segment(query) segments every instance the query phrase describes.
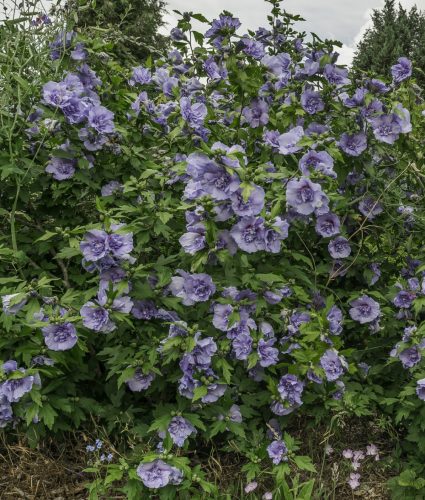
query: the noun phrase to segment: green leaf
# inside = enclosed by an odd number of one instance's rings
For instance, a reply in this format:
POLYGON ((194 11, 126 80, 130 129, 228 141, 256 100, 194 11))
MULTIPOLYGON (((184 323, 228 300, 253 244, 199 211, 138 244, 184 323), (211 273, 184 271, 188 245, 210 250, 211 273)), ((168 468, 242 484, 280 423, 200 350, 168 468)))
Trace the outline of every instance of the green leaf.
POLYGON ((300 469, 305 470, 312 472, 316 472, 316 470, 312 462, 310 457, 306 456, 295 456, 294 459, 295 464, 300 468, 300 469))
POLYGON ((194 395, 192 399, 192 401, 196 401, 200 399, 208 393, 207 387, 203 385, 202 386, 196 387, 194 390, 194 395))

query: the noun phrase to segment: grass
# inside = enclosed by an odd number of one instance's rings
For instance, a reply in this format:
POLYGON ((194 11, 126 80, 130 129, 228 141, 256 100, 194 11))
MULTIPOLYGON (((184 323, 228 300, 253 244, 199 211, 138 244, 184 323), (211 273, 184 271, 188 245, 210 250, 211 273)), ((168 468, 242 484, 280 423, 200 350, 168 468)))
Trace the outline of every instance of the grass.
MULTIPOLYGON (((305 473, 299 477, 300 483, 315 477, 312 500, 347 500, 360 498, 366 500, 386 500, 391 498, 386 485, 387 480, 395 474, 391 454, 397 442, 397 433, 384 422, 377 420, 351 419, 338 418, 333 420, 327 428, 309 428, 308 422, 299 420, 297 428, 291 429, 290 433, 301 441, 300 454, 312 456, 318 474, 305 473), (341 453, 344 448, 363 449, 372 442, 379 448, 381 460, 376 462, 370 457, 361 464, 361 486, 353 492, 347 483, 347 478, 352 471, 349 460, 343 459, 341 453), (333 453, 326 453, 326 445, 333 447, 333 453)), ((87 499, 88 495, 85 486, 91 479, 90 475, 82 471, 88 464, 88 455, 85 448, 87 444, 94 441, 89 434, 82 432, 68 435, 66 439, 58 445, 56 441, 47 439, 40 444, 37 449, 30 449, 21 434, 8 432, 0 440, 0 498, 5 499, 47 500, 52 499, 61 500, 87 499)), ((240 471, 244 458, 236 453, 220 454, 219 450, 212 448, 193 456, 193 463, 201 462, 211 481, 216 484, 221 492, 219 500, 232 500, 239 499, 260 500, 263 493, 272 487, 265 474, 265 480, 260 480, 257 490, 249 495, 244 492, 246 481, 240 471)), ((122 494, 111 491, 104 499, 125 499, 122 494)), ((93 435, 102 435, 98 428, 93 435)), ((107 442, 108 448, 113 446, 107 442)), ((280 498, 286 500, 283 494, 280 498)))

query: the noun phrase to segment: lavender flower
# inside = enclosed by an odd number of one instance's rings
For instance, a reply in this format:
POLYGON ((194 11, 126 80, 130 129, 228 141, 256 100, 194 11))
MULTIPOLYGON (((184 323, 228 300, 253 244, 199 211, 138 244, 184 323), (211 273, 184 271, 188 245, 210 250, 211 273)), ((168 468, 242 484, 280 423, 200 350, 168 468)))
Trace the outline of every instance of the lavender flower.
POLYGON ((272 460, 273 464, 277 465, 286 459, 287 449, 286 445, 285 445, 284 441, 280 440, 274 440, 267 448, 267 452, 269 456, 272 460))
POLYGON ((377 319, 380 315, 380 308, 379 304, 367 295, 364 295, 354 300, 350 303, 351 307, 349 313, 352 319, 362 324, 369 323, 377 319))
POLYGON ((113 124, 114 113, 102 106, 98 105, 91 108, 88 114, 87 121, 88 119, 88 125, 100 134, 105 134, 114 132, 114 122, 113 124))
POLYGON ((399 354, 399 358, 402 364, 403 368, 408 369, 406 368, 411 368, 420 362, 421 358, 421 354, 417 346, 413 346, 404 350, 399 354))
POLYGON ((317 172, 319 172, 334 178, 336 175, 333 169, 334 163, 333 159, 326 151, 322 151, 310 150, 300 159, 299 164, 300 169, 303 176, 310 176, 310 168, 317 172))
POLYGON ((419 398, 420 399, 424 401, 425 401, 425 378, 417 381, 416 389, 416 393, 419 398))
POLYGON ((268 340, 260 339, 258 343, 258 347, 257 350, 259 359, 259 363, 261 367, 266 367, 274 365, 278 363, 279 351, 273 345, 275 344, 275 340, 276 339, 272 338, 268 340))
POLYGON ((324 110, 325 105, 321 97, 320 92, 308 89, 301 94, 301 106, 308 114, 312 115, 324 110))
POLYGON ((51 350, 56 351, 63 351, 71 349, 76 344, 78 339, 75 327, 72 323, 66 322, 65 323, 49 325, 41 329, 43 333, 46 346, 51 350))
POLYGON ((197 432, 195 428, 189 421, 184 418, 180 416, 173 417, 168 426, 168 431, 174 444, 179 447, 183 447, 186 440, 191 434, 196 434, 197 432))
POLYGON ((3 311, 5 315, 14 315, 18 313, 27 303, 28 299, 24 293, 15 293, 13 294, 9 294, 1 296, 2 304, 3 311))
POLYGON ((308 215, 314 212, 314 210, 322 205, 322 190, 320 184, 314 183, 307 178, 302 178, 298 180, 293 179, 288 182, 286 189, 286 198, 288 205, 294 208, 297 213, 304 215, 308 215))
POLYGON ((253 253, 265 249, 265 234, 264 219, 260 217, 244 217, 236 224, 232 228, 229 232, 240 249, 245 251, 248 253, 253 253))
POLYGON ((374 219, 378 215, 383 212, 383 208, 381 204, 370 197, 365 197, 359 204, 359 211, 366 217, 370 220, 374 219))
POLYGON ((277 137, 277 146, 280 154, 286 155, 298 152, 302 147, 297 145, 300 140, 304 134, 304 129, 300 126, 296 126, 288 132, 284 133, 277 137))
POLYGON ((184 120, 192 127, 198 127, 202 125, 206 116, 207 116, 208 111, 205 105, 201 102, 199 102, 192 104, 188 97, 184 97, 180 99, 180 103, 181 113, 184 120))
POLYGON ((145 390, 149 388, 151 384, 155 377, 153 373, 144 374, 138 367, 134 374, 131 378, 126 381, 126 383, 130 390, 134 392, 140 392, 145 390))
POLYGON ((391 72, 393 79, 394 83, 400 83, 405 80, 409 78, 412 74, 412 64, 410 60, 405 57, 400 57, 395 65, 391 66, 391 72))
POLYGON ((304 387, 302 382, 297 379, 296 375, 288 374, 281 377, 278 386, 278 391, 283 401, 288 402, 290 406, 302 404, 301 396, 304 387))
POLYGON ((328 349, 322 356, 320 359, 320 365, 325 372, 326 378, 329 381, 335 381, 343 375, 344 371, 348 366, 346 362, 344 357, 339 355, 337 351, 333 349, 328 349))
POLYGON ((267 104, 264 100, 258 99, 254 99, 249 106, 244 108, 242 113, 247 123, 253 128, 257 128, 263 126, 267 124, 269 120, 268 109, 269 109, 267 104))
POLYGON ((182 303, 185 305, 192 305, 198 302, 205 302, 215 293, 216 288, 210 276, 204 273, 196 274, 190 274, 184 271, 180 270, 178 271, 181 276, 176 276, 171 279, 170 290, 174 296, 182 298, 182 303))
POLYGON ((235 213, 240 216, 252 216, 256 215, 260 213, 264 206, 265 193, 263 188, 259 186, 254 185, 249 193, 248 197, 245 199, 243 190, 239 190, 233 193, 230 198, 232 204, 232 208, 235 213))
POLYGON ((171 466, 159 459, 157 459, 152 462, 143 463, 138 466, 136 472, 146 487, 153 489, 162 488, 168 485, 168 484, 177 485, 181 483, 183 479, 183 472, 175 467, 171 466))
POLYGON ((363 132, 359 132, 359 133, 351 135, 344 133, 342 135, 339 142, 339 146, 347 155, 356 157, 362 154, 366 150, 367 146, 367 140, 366 136, 363 132))
POLYGON ((328 250, 332 258, 336 259, 340 259, 347 258, 351 253, 351 248, 347 239, 340 236, 330 241, 328 245, 328 250))
POLYGON ((317 217, 316 224, 315 228, 317 233, 323 237, 330 237, 334 236, 340 232, 340 221, 337 215, 330 213, 322 215, 317 217))
POLYGON ((77 160, 73 159, 69 159, 56 157, 52 157, 44 170, 48 173, 52 174, 54 179, 60 181, 68 179, 73 177, 75 173, 75 169, 77 165, 77 160))
POLYGON ((374 135, 377 140, 389 144, 393 144, 399 137, 399 135, 402 131, 399 117, 393 113, 388 115, 381 115, 371 119, 370 122, 372 126, 374 135))
POLYGON ((89 231, 84 235, 84 239, 80 244, 80 248, 86 260, 92 262, 97 261, 105 257, 109 249, 108 244, 108 237, 107 233, 101 230, 94 229, 89 231))

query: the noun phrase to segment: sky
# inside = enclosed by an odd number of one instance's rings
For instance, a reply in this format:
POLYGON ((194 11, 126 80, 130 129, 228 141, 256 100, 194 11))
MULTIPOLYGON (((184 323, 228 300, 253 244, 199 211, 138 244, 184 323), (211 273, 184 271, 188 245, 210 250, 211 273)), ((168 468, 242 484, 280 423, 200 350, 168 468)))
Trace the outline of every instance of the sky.
MULTIPOLYGON (((380 9, 384 4, 384 0, 284 0, 282 4, 283 8, 291 13, 300 15, 307 21, 299 24, 300 31, 313 31, 322 38, 329 38, 339 40, 343 43, 343 47, 339 49, 340 55, 339 63, 344 64, 350 64, 354 54, 356 44, 360 41, 364 32, 370 24, 370 16, 374 8, 380 9)), ((169 13, 165 18, 170 29, 174 26, 178 17, 172 10, 200 12, 210 20, 215 19, 223 9, 230 11, 239 17, 242 23, 240 30, 241 34, 244 32, 243 28, 254 29, 267 23, 266 18, 270 5, 262 0, 210 0, 204 3, 197 0, 167 0, 169 13)), ((420 10, 425 10, 425 0, 398 0, 404 8, 411 8, 415 3, 420 10)), ((200 30, 206 31, 206 25, 196 27, 200 30)))

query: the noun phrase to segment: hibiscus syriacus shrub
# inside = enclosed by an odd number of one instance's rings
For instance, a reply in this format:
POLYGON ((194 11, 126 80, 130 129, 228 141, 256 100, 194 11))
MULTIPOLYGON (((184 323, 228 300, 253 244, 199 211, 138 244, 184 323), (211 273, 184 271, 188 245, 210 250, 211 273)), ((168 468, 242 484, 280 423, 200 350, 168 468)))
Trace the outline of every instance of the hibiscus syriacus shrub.
MULTIPOLYGON (((94 414, 111 434, 126 428, 134 445, 125 458, 104 460, 107 480, 94 482, 93 490, 98 492, 115 480, 125 482, 124 490, 132 499, 153 489, 163 498, 173 498, 179 492, 215 491, 205 476, 201 454, 213 444, 223 452, 239 453, 250 489, 256 480, 276 478, 276 488, 298 468, 315 473, 310 458, 296 454, 300 444, 290 436, 291 423, 300 417, 305 426, 327 420, 338 411, 361 416, 383 412, 405 428, 412 465, 408 477, 420 476, 425 440, 417 419, 424 414, 425 370, 421 364, 425 283, 423 279, 424 173, 421 164, 422 102, 410 78, 413 63, 401 57, 383 80, 368 75, 356 82, 337 61, 335 42, 307 37, 293 30, 294 17, 282 12, 274 0, 269 27, 246 33, 237 18, 225 12, 202 33, 192 29, 192 23, 208 23, 202 15, 185 13, 170 35, 175 48, 164 56, 130 69, 109 54, 111 46, 72 32, 72 24, 49 42, 50 60, 43 82, 14 114, 20 127, 8 148, 16 168, 6 172, 1 196, 5 203, 0 266, 2 271, 1 355, 4 362, 0 387, 0 426, 21 426, 33 441, 49 433, 75 429, 94 414), (409 448, 418 439, 419 449, 409 448)), ((305 498, 314 484, 306 483, 305 498)))

